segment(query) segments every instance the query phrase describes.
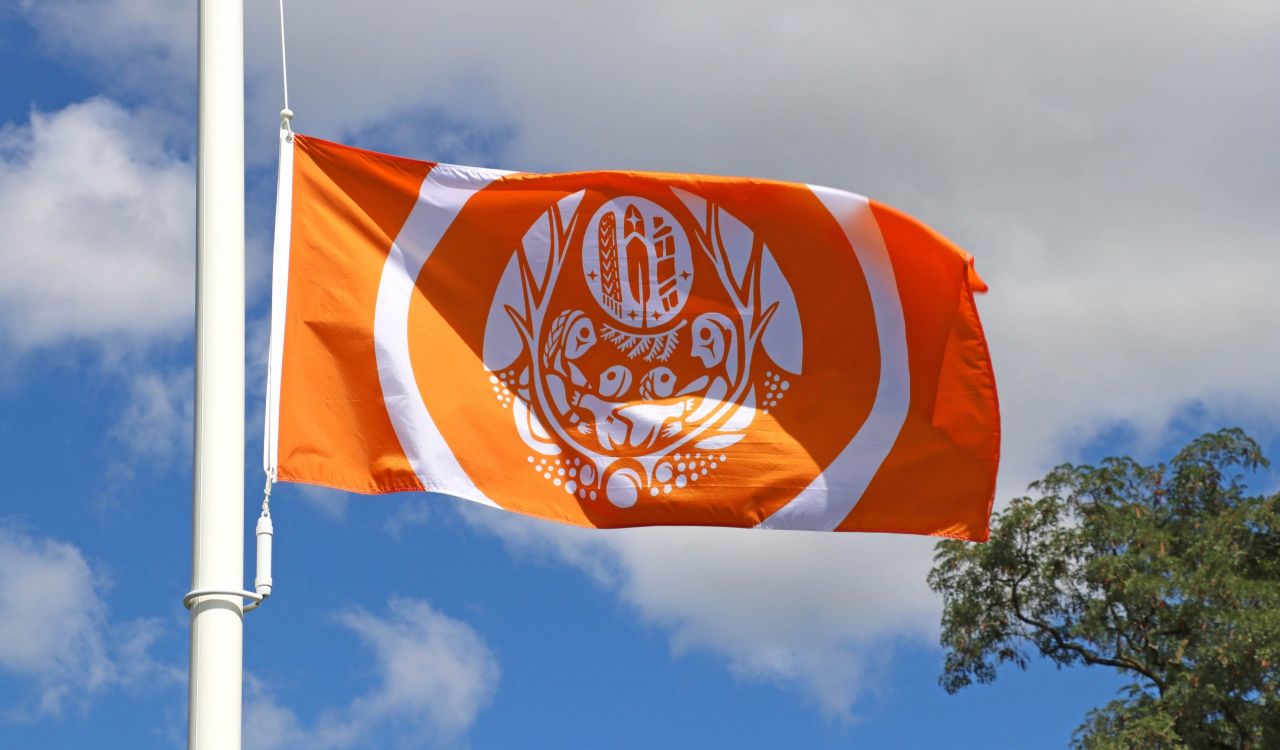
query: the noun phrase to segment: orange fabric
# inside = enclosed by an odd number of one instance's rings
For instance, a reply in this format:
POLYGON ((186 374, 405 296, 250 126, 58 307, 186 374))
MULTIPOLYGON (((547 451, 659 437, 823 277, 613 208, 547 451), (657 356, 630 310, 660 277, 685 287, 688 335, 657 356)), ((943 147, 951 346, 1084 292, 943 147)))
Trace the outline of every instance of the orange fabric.
POLYGON ((278 480, 318 484, 361 493, 376 493, 423 489, 402 452, 383 405, 370 333, 379 278, 389 248, 418 196, 418 187, 433 164, 390 157, 302 136, 295 136, 292 232, 281 391, 278 480))
MULTIPOLYGON (((420 269, 408 308, 408 351, 421 402, 465 476, 459 485, 446 467, 416 475, 381 390, 373 321, 389 253, 418 202, 420 188, 435 164, 391 157, 297 135, 294 159, 292 227, 279 416, 278 479, 370 493, 471 486, 505 509, 583 526, 694 525, 754 526, 767 520, 815 482, 867 424, 881 394, 882 347, 871 290, 842 227, 810 189, 792 183, 672 174, 619 173, 517 174, 497 179, 468 200, 420 269), (550 312, 540 328, 527 308, 493 301, 541 220, 555 236, 557 211, 571 211, 564 221, 565 264, 560 277, 547 271, 550 312), (536 341, 509 363, 492 364, 495 330, 511 322, 512 331, 532 330, 536 341), (753 324, 802 329, 803 366, 789 362, 785 337, 749 341, 753 324), (749 228, 739 257, 717 260, 714 248, 729 248, 735 219, 749 228), (752 293, 750 279, 767 277, 756 297, 776 302, 744 315, 736 305, 752 293), (519 431, 521 403, 534 415, 534 437, 519 431)), ((911 400, 890 451, 837 531, 887 531, 985 540, 999 454, 999 422, 994 377, 972 293, 985 290, 969 255, 909 216, 874 202, 869 205, 891 261, 905 324, 911 400)), ((544 277, 531 271, 526 290, 544 277)))

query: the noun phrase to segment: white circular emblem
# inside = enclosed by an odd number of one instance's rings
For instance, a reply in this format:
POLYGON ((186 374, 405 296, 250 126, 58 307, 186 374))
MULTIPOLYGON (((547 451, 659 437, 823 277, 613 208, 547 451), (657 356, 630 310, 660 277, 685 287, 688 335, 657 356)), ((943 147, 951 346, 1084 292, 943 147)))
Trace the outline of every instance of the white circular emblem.
MULTIPOLYGON (((682 229, 667 209, 642 197, 616 197, 588 214, 577 210, 586 190, 563 197, 548 208, 517 244, 496 286, 481 340, 483 366, 474 375, 508 411, 502 420, 529 451, 524 463, 556 493, 584 505, 601 501, 623 509, 658 498, 677 502, 690 488, 712 486, 758 417, 782 408, 805 379, 803 347, 813 324, 821 333, 825 317, 802 318, 789 282, 767 247, 746 224, 706 199, 673 187, 672 194, 688 209, 694 223, 682 229), (729 304, 713 309, 687 304, 689 295, 714 298, 729 304), (603 275, 611 253, 616 254, 616 289, 603 275)), ((374 333, 379 380, 392 426, 422 487, 492 504, 444 438, 464 425, 449 408, 434 414, 427 401, 432 370, 414 371, 408 313, 424 266, 471 197, 505 173, 438 164, 425 178, 420 199, 390 249, 379 284, 374 333)), ((862 426, 812 481, 759 525, 780 528, 832 529, 848 515, 896 441, 911 399, 904 317, 891 262, 868 200, 848 193, 808 186, 846 236, 868 286, 880 359, 874 403, 862 426)))

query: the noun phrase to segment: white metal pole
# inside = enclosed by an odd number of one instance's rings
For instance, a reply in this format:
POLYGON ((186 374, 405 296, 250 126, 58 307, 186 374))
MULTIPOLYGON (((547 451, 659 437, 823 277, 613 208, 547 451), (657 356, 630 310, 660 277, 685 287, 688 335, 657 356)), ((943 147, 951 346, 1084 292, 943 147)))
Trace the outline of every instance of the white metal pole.
MULTIPOLYGON (((198 0, 198 88, 196 386, 193 509, 193 589, 239 590, 243 587, 245 294, 244 261, 243 0, 198 0)), ((189 687, 189 749, 194 750, 238 750, 241 746, 243 611, 239 596, 208 595, 197 598, 192 606, 189 687)))

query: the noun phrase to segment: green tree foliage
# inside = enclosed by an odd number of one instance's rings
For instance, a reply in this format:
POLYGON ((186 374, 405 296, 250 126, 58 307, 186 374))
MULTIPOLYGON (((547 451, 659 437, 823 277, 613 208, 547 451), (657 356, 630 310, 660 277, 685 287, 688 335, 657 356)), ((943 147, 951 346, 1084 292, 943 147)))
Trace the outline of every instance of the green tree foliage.
POLYGON ((1145 467, 1128 458, 1109 458, 1097 466, 1060 466, 1030 488, 1032 496, 1019 498, 994 518, 991 539, 986 545, 947 540, 938 545, 928 584, 943 596, 942 643, 947 653, 941 685, 952 693, 975 682, 993 682, 999 665, 1008 662, 1024 668, 1036 653, 1062 667, 1079 664, 1114 668, 1132 679, 1117 700, 1091 711, 1072 739, 1078 748, 1280 748, 1280 495, 1249 496, 1243 482, 1246 475, 1267 463, 1257 444, 1239 429, 1207 434, 1188 445, 1169 463, 1145 467))

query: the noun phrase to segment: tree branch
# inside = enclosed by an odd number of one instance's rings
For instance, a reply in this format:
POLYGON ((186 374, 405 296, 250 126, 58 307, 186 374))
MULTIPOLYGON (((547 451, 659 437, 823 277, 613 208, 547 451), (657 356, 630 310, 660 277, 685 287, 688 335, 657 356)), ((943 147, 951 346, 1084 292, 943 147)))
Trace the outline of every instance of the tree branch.
POLYGON ((1023 575, 1013 582, 1011 588, 1011 600, 1014 615, 1018 620, 1043 632, 1053 639, 1057 648, 1077 654, 1086 664, 1108 666, 1132 671, 1142 675, 1151 681, 1163 696, 1166 687, 1165 683, 1147 668, 1128 659, 1121 658, 1118 653, 1110 657, 1101 655, 1077 643, 1069 641, 1050 624, 1023 613, 1021 599, 1018 592, 1018 586, 1027 576, 1023 575))

